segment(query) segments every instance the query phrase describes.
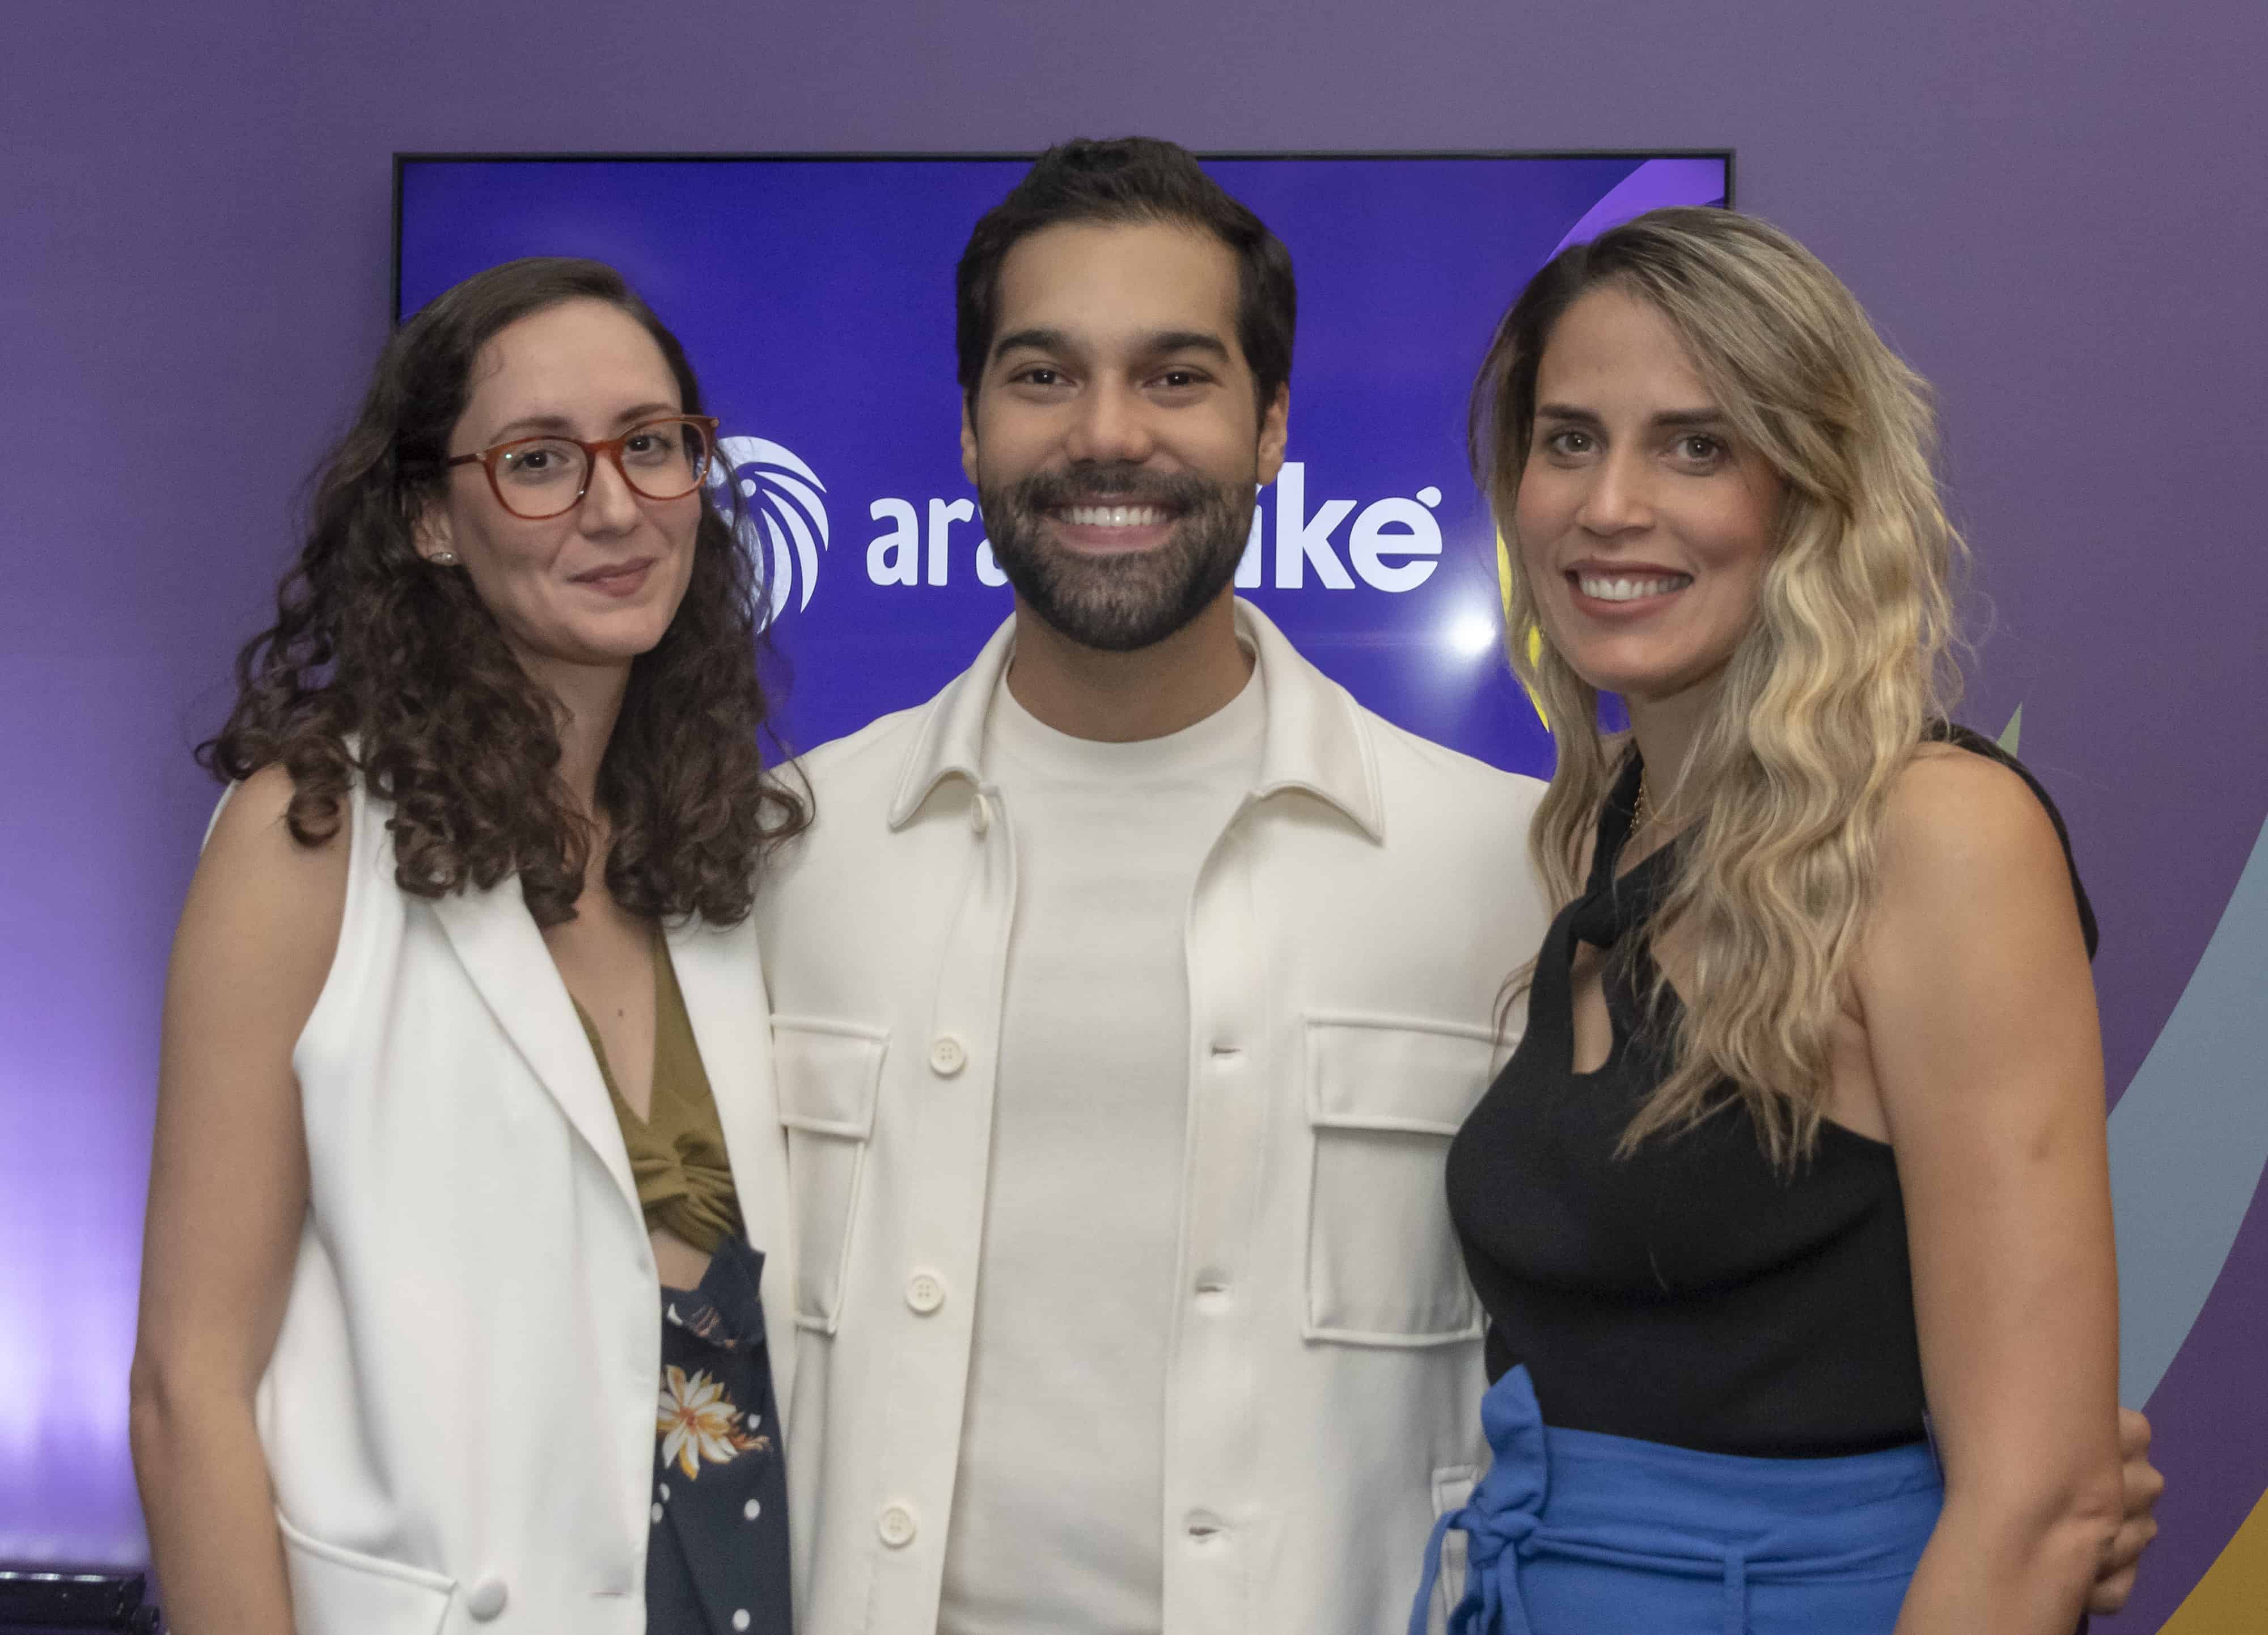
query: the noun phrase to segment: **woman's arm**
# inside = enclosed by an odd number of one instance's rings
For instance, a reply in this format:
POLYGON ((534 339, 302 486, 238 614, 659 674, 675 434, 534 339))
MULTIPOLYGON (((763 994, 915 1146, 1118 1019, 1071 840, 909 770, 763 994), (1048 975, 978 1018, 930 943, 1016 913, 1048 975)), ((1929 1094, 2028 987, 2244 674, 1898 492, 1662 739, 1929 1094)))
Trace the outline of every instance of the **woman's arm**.
POLYGON ((253 1397, 280 1326, 307 1198, 307 1162, 291 1051, 326 979, 342 918, 348 846, 343 832, 317 849, 298 846, 281 821, 291 787, 281 768, 266 769, 238 790, 220 815, 194 876, 169 963, 136 1350, 131 1373, 131 1440, 136 1476, 171 1628, 179 1635, 290 1635, 293 1623, 269 1477, 254 1423, 253 1397))
POLYGON ((1967 753, 1938 750, 1918 758, 1894 788, 1883 834, 1880 896, 1855 968, 1855 991, 1877 1092, 1895 1149, 1907 1214, 1924 1379, 1947 1481, 1946 1506, 1904 1604, 1897 1635, 2070 1635, 2119 1527, 2122 1511, 2117 1442, 2117 1307, 2101 1049, 2092 983, 2061 849, 2042 805, 2013 771, 1967 753))

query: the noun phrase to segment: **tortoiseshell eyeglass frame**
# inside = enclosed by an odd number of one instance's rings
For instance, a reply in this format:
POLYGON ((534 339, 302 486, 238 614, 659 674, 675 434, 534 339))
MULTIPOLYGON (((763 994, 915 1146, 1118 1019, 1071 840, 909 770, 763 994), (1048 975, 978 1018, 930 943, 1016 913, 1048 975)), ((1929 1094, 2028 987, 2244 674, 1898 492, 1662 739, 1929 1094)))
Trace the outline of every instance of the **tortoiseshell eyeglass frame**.
POLYGON ((469 464, 482 465, 497 502, 510 513, 525 520, 545 520, 566 514, 580 504, 587 494, 591 478, 602 457, 612 460, 630 490, 644 498, 658 501, 675 500, 698 491, 716 458, 718 418, 706 416, 685 415, 663 416, 640 423, 616 438, 589 442, 555 432, 515 438, 443 461, 445 469, 469 464), (506 495, 497 475, 498 465, 515 450, 537 443, 566 443, 582 450, 585 458, 583 478, 572 499, 556 510, 535 514, 520 510, 506 495), (658 430, 688 423, 703 431, 705 455, 689 486, 672 494, 654 494, 641 487, 622 458, 629 441, 658 430))

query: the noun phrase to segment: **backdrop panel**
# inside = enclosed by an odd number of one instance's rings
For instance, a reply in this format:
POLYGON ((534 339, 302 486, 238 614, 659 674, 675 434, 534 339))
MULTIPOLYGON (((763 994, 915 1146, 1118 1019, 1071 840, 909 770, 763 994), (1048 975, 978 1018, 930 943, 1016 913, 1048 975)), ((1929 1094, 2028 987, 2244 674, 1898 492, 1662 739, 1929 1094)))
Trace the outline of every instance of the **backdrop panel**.
MULTIPOLYGON (((462 0, 342 8, 248 0, 217 8, 85 0, 11 14, 0 205, 0 445, 106 451, 101 473, 80 482, 18 461, 1 534, 12 575, 0 609, 0 757, 14 774, 0 823, 0 1556, 136 1558, 144 1548, 125 1446, 125 1397, 166 947, 215 790, 187 757, 226 710, 228 656, 260 623, 292 543, 297 485, 345 421, 387 328, 390 158, 395 151, 1031 151, 1072 135, 1160 134, 1201 149, 1738 149, 1740 198, 1819 252, 1939 394, 1954 506, 1977 553, 1968 720, 1995 733, 2023 705, 2022 751, 2063 803, 2105 929, 2096 970, 2112 1097, 2123 1244, 2178 1275, 2127 1278, 2129 1337, 2204 1299, 2185 1333, 2132 1351, 2171 1479, 2162 1532, 2122 1631, 2248 1629, 2268 1590, 2268 1523, 2239 1529, 2268 1488, 2268 1216, 2257 1180, 2236 1235, 2189 1229, 2189 1181, 2214 1212, 2246 1205, 2242 1153, 2199 1165, 2178 1140, 2127 1150, 2124 1126, 2189 1123, 2198 1144, 2240 1148, 2268 1094, 2252 858, 2268 803, 2257 479, 2268 212, 2223 166, 2262 149, 2268 8, 2243 0, 2165 7, 1737 6, 1643 0, 1608 11, 1474 0, 1312 0, 1299 8, 1178 0, 1116 8, 848 0, 821 8, 696 7, 677 33, 633 48, 619 7, 555 0, 541 21, 462 0)), ((897 406, 949 445, 954 406, 941 355, 935 396, 897 406)), ((880 529, 837 517, 836 551, 880 529)))
MULTIPOLYGON (((753 518, 790 672, 784 731, 806 748, 926 697, 965 665, 1011 606, 959 462, 951 292, 954 267, 973 222, 1012 187, 1029 158, 487 158, 406 157, 400 165, 398 309, 405 314, 469 273, 517 255, 590 254, 621 269, 688 345, 753 518)), ((1286 466, 1262 497, 1237 583, 1328 671, 1375 710, 1416 732, 1512 769, 1547 775, 1550 740, 1498 655, 1501 619, 1493 528, 1461 461, 1460 428, 1471 372, 1516 284, 1563 245, 1660 203, 1723 203, 1730 156, 1707 155, 1219 158, 1209 168, 1292 247, 1300 282, 1300 327, 1286 466)))

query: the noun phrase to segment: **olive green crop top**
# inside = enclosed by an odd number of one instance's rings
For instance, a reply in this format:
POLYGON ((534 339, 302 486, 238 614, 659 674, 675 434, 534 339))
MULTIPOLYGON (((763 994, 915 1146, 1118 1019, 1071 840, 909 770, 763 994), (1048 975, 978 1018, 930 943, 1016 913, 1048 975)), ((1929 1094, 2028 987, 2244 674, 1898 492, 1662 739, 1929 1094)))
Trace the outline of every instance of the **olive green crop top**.
POLYGON ((743 1226, 717 1107, 664 938, 654 938, 655 1031, 652 1094, 647 1119, 640 1121, 617 1088, 600 1034, 578 1002, 575 1007, 603 1078, 628 1150, 631 1170, 648 1229, 664 1226, 703 1254, 712 1254, 723 1239, 743 1226))

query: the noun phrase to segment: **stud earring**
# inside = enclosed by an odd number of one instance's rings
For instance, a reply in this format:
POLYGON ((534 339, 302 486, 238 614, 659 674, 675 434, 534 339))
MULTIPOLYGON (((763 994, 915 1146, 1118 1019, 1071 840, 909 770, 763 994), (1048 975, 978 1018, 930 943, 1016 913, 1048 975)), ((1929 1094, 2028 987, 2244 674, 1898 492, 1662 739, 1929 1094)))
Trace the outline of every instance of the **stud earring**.
POLYGON ((426 559, 433 565, 442 567, 453 567, 460 564, 460 557, 453 551, 443 549, 435 552, 426 559))

